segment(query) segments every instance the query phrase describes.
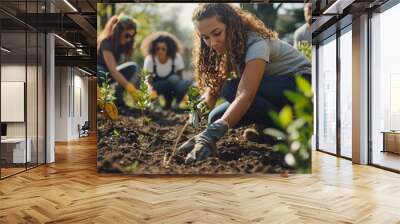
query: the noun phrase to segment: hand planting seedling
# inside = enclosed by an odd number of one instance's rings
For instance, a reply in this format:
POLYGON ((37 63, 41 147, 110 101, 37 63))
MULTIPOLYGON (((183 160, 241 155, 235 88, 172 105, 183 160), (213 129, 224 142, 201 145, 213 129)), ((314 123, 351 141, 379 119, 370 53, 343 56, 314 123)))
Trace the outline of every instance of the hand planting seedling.
MULTIPOLYGON (((172 158, 175 154, 176 152, 177 146, 181 138, 183 133, 189 124, 192 124, 195 129, 199 128, 202 118, 203 117, 208 114, 210 110, 208 108, 206 102, 205 102, 203 97, 201 97, 200 92, 198 88, 194 86, 190 86, 188 90, 188 96, 189 100, 188 107, 190 115, 189 116, 189 121, 185 123, 183 127, 180 131, 173 147, 172 153, 169 159, 164 159, 164 166, 168 166, 169 163, 172 158)), ((164 158, 167 158, 166 153, 165 154, 164 158)))
POLYGON ((114 92, 109 84, 110 80, 108 77, 108 73, 105 74, 105 79, 101 86, 102 87, 97 86, 97 104, 98 106, 102 111, 105 117, 105 118, 109 119, 113 121, 117 120, 118 116, 118 110, 114 102, 115 99, 114 92))
POLYGON ((210 110, 207 106, 206 101, 205 103, 204 97, 201 97, 200 92, 198 88, 194 86, 190 86, 188 90, 188 94, 189 100, 188 107, 190 115, 189 118, 189 123, 193 125, 194 128, 199 128, 202 118, 210 112, 210 110))

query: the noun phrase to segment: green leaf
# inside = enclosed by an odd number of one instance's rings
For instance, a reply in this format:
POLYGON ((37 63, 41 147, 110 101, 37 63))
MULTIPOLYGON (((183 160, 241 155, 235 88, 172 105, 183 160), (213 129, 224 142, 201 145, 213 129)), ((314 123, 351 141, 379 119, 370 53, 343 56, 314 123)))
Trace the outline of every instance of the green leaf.
POLYGON ((278 113, 274 111, 270 111, 269 114, 272 120, 275 124, 276 125, 279 127, 282 127, 282 125, 280 121, 278 113))
POLYGON ((266 130, 265 128, 263 132, 267 135, 269 135, 276 138, 278 140, 285 140, 287 139, 286 134, 279 130, 271 128, 267 128, 266 130))
POLYGON ((284 94, 292 103, 298 103, 302 101, 305 101, 306 99, 305 97, 297 92, 293 91, 286 90, 285 89, 284 94))
POLYGON ((312 96, 312 89, 310 83, 305 79, 302 76, 298 75, 295 77, 298 89, 302 92, 305 96, 310 97, 312 96))
POLYGON ((293 115, 292 110, 290 106, 286 106, 280 111, 279 116, 279 118, 280 122, 283 127, 283 128, 287 128, 287 126, 291 123, 293 119, 293 115))

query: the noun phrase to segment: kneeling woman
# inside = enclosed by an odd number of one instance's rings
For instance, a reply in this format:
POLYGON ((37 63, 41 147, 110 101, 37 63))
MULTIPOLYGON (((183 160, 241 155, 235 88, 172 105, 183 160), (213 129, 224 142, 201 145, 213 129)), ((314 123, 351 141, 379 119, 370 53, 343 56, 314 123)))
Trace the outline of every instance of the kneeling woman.
POLYGON ((171 105, 173 109, 178 109, 178 106, 184 97, 191 83, 189 80, 184 80, 182 77, 182 72, 184 68, 184 63, 181 54, 181 47, 177 38, 171 34, 166 32, 156 32, 147 37, 143 42, 141 47, 142 53, 146 56, 144 62, 144 68, 152 74, 151 79, 149 79, 149 83, 158 95, 163 95, 166 101, 166 108, 169 109, 173 100, 175 99, 175 104, 171 105))
POLYGON ((229 4, 208 3, 199 5, 195 10, 192 19, 196 29, 194 59, 195 73, 199 86, 203 90, 204 102, 208 107, 213 108, 219 96, 224 97, 226 101, 212 110, 209 115, 207 128, 201 133, 185 142, 178 150, 187 153, 186 164, 205 159, 215 151, 217 141, 224 136, 228 129, 250 124, 261 124, 265 126, 275 126, 267 113, 272 110, 279 112, 283 106, 290 103, 283 94, 284 90, 296 90, 295 74, 302 74, 306 79, 311 80, 311 66, 307 59, 291 46, 279 39, 277 33, 265 27, 261 21, 249 13, 229 4))
POLYGON ((138 99, 138 93, 134 83, 137 78, 136 74, 137 70, 137 66, 132 60, 134 42, 137 31, 137 23, 131 18, 125 15, 118 16, 112 16, 106 24, 104 29, 99 36, 97 42, 97 60, 98 82, 100 86, 106 81, 106 74, 111 73, 110 84, 118 84, 116 88, 116 102, 119 107, 125 107, 125 103, 123 99, 123 93, 125 89, 132 97, 134 101, 138 99))

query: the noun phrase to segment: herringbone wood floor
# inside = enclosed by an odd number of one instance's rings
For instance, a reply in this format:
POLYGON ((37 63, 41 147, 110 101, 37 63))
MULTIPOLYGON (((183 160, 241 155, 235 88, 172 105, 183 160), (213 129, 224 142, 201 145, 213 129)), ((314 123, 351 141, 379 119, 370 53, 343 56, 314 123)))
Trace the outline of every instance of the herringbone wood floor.
POLYGON ((56 150, 57 163, 40 167, 7 179, 0 181, 0 223, 173 223, 323 223, 400 223, 400 175, 368 166, 352 165, 350 161, 336 158, 316 151, 313 155, 313 175, 293 175, 286 178, 278 175, 222 177, 137 177, 117 175, 97 175, 96 170, 96 139, 92 137, 68 144, 58 144, 56 150))

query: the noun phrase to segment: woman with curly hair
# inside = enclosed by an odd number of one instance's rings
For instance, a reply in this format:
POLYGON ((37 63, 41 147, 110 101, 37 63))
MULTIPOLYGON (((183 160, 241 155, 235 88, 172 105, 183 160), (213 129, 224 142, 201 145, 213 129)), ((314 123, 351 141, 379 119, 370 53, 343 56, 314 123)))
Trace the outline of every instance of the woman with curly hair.
POLYGON ((182 72, 184 68, 184 63, 181 54, 181 45, 178 39, 173 35, 167 32, 157 32, 148 36, 143 42, 141 48, 142 52, 145 57, 144 64, 144 69, 149 71, 152 75, 148 82, 157 93, 157 95, 163 95, 166 101, 165 107, 169 109, 174 99, 175 99, 175 103, 172 105, 172 109, 179 110, 178 106, 184 97, 191 83, 189 80, 184 80, 182 77, 182 72))
POLYGON ((123 93, 124 89, 132 96, 133 100, 137 100, 138 94, 137 90, 133 83, 134 77, 137 70, 137 65, 129 60, 132 60, 134 41, 137 31, 137 23, 131 18, 125 15, 118 16, 112 16, 106 24, 104 29, 97 38, 97 60, 98 84, 101 85, 105 80, 105 75, 110 72, 111 76, 110 84, 114 83, 118 83, 116 90, 116 99, 117 105, 122 106, 124 105, 123 98, 123 93))
MULTIPOLYGON (((264 126, 275 126, 267 114, 272 110, 279 112, 284 105, 291 104, 284 95, 283 90, 296 90, 295 74, 302 74, 306 79, 311 80, 311 66, 307 59, 291 46, 279 39, 277 33, 265 27, 261 21, 246 11, 228 4, 220 3, 207 3, 199 5, 195 10, 192 19, 196 29, 194 55, 195 76, 205 99, 202 103, 210 108, 214 107, 217 99, 222 96, 226 101, 215 108, 210 113, 208 119, 208 127, 202 132, 184 143, 179 149, 187 154, 186 163, 203 160, 216 151, 216 142, 225 135, 228 129, 250 124, 256 124, 264 126)), ((254 129, 245 131, 248 140, 260 140, 260 133, 254 129)))

